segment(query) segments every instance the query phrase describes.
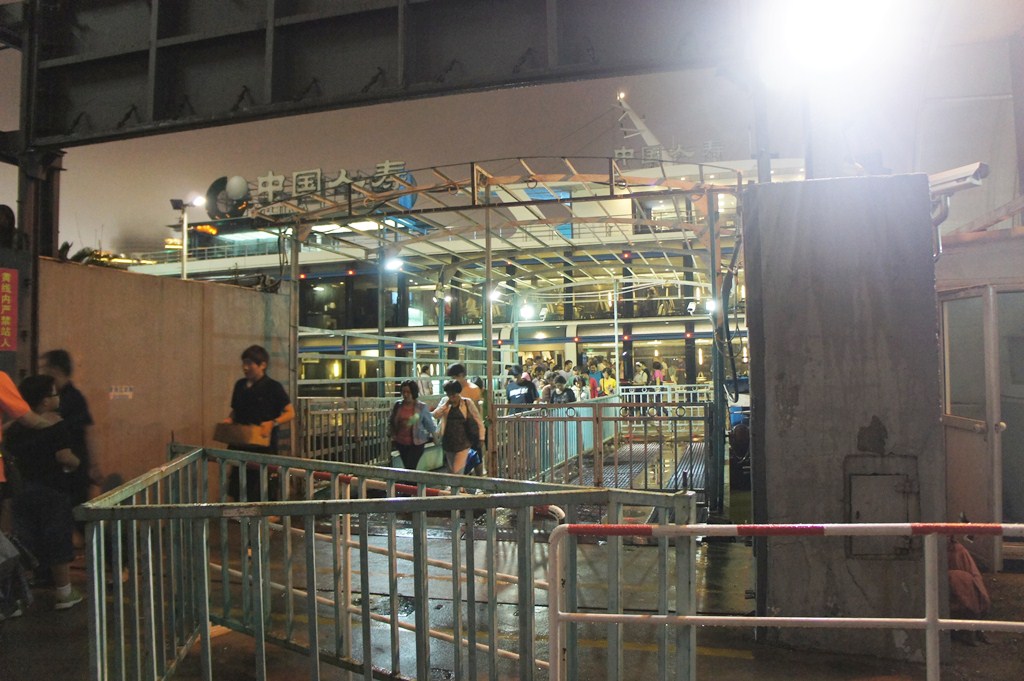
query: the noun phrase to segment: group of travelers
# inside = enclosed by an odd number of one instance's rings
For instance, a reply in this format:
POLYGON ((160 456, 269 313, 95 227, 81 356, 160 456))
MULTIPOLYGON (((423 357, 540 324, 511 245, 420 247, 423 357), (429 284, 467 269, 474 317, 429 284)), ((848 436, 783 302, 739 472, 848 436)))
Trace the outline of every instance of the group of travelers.
MULTIPOLYGON (((71 381, 72 363, 69 352, 57 349, 41 356, 40 374, 26 377, 17 387, 6 373, 0 372, 0 408, 9 421, 4 430, 0 458, 0 530, 7 545, 14 545, 6 536, 16 537, 19 557, 28 557, 34 566, 33 581, 37 586, 53 588, 53 606, 56 611, 72 608, 83 600, 83 594, 70 583, 70 566, 74 559, 74 536, 76 528, 71 509, 89 498, 91 486, 100 484, 98 470, 90 451, 88 430, 93 422, 86 399, 71 381)), ((20 616, 33 597, 20 571, 11 571, 0 582, 0 620, 20 616)))
MULTIPOLYGON (((586 400, 616 393, 619 386, 615 368, 602 357, 589 358, 585 366, 575 366, 571 360, 566 360, 561 367, 552 369, 548 363, 540 358, 527 358, 524 364, 506 367, 506 396, 509 403, 517 405, 536 404, 554 404, 586 400)), ((637 361, 629 385, 659 385, 673 381, 675 375, 669 373, 659 361, 653 361, 650 370, 643 361, 637 361)))
POLYGON ((422 381, 409 379, 400 384, 401 399, 393 405, 388 420, 388 437, 397 451, 405 468, 415 470, 419 465, 426 447, 432 441, 440 445, 444 456, 446 472, 459 474, 482 473, 482 456, 486 434, 484 422, 478 405, 482 398, 482 388, 469 380, 464 364, 453 364, 447 371, 448 380, 443 385, 444 396, 432 411, 420 398, 422 381))

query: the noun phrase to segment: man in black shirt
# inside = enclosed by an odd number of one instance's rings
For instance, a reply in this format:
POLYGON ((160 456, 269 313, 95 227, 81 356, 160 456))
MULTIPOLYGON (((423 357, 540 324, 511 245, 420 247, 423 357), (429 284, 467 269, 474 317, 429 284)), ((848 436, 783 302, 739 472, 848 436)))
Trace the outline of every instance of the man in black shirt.
POLYGON ((34 429, 18 423, 13 424, 5 437, 5 445, 13 458, 22 480, 21 489, 15 497, 13 507, 16 532, 37 558, 43 571, 50 570, 55 588, 55 610, 69 609, 83 600, 83 595, 70 584, 69 565, 74 558, 72 505, 68 493, 73 473, 80 463, 70 448, 70 437, 64 422, 55 416, 59 406, 59 394, 51 376, 29 376, 20 383, 19 391, 34 413, 41 416, 51 415, 57 421, 45 429, 34 429))
MULTIPOLYGON (((506 388, 507 402, 514 405, 528 405, 532 404, 538 400, 539 394, 530 374, 527 372, 523 372, 517 381, 508 384, 506 388)), ((524 411, 530 407, 521 406, 513 408, 509 411, 524 411)))
MULTIPOLYGON (((86 502, 89 498, 90 487, 99 481, 98 468, 91 452, 89 429, 94 423, 85 397, 70 380, 73 369, 71 357, 66 350, 56 349, 44 353, 41 358, 40 374, 52 377, 59 393, 60 401, 59 413, 70 436, 70 449, 81 463, 70 478, 71 489, 69 491, 73 507, 86 502)), ((84 532, 84 523, 77 523, 80 532, 84 532)))
MULTIPOLYGON (((266 374, 270 354, 258 344, 246 348, 241 357, 244 377, 236 382, 231 399, 231 412, 226 422, 260 426, 264 436, 269 435, 270 445, 265 447, 240 443, 229 443, 229 448, 234 450, 274 454, 278 454, 278 427, 294 419, 295 413, 284 387, 266 374)), ((246 499, 251 500, 258 499, 260 478, 258 469, 248 469, 246 479, 246 499)), ((236 469, 232 469, 228 493, 236 500, 240 499, 239 477, 236 469)), ((279 497, 278 484, 271 483, 268 490, 270 501, 279 497)))

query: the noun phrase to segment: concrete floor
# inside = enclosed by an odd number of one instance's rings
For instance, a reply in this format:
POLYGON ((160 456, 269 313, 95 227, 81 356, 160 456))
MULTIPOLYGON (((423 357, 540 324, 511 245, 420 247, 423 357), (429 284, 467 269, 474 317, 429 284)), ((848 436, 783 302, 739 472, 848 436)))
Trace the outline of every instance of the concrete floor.
MULTIPOLYGON (((798 652, 758 643, 751 629, 702 628, 698 632, 698 678, 719 681, 790 681, 809 679, 824 681, 908 681, 926 678, 923 667, 858 656, 798 652)), ((22 617, 0 622, 0 681, 39 681, 56 677, 64 681, 90 680, 87 625, 90 611, 87 603, 65 612, 52 612, 52 595, 40 589, 35 603, 22 617)), ((709 614, 746 614, 752 612, 753 564, 751 549, 741 542, 702 543, 698 557, 698 611, 709 614)), ((250 636, 228 631, 213 640, 214 680, 227 681, 254 679, 255 643, 250 636)), ((282 681, 308 679, 308 659, 276 645, 268 645, 266 654, 267 678, 282 681)), ((626 647, 625 679, 656 679, 655 642, 632 638, 626 647)), ((581 629, 581 679, 607 679, 604 662, 604 632, 581 629)), ((431 648, 431 679, 453 679, 453 646, 437 641, 431 648)), ((515 637, 517 622, 514 588, 507 597, 498 598, 498 636, 515 637)), ((431 618, 439 629, 451 620, 451 601, 440 596, 445 588, 431 586, 431 618)), ((190 681, 201 679, 198 656, 194 650, 183 662, 174 679, 190 681)), ((401 635, 402 669, 411 679, 415 674, 412 634, 401 635)), ((627 547, 627 563, 633 572, 642 572, 646 547, 627 547)), ((537 593, 536 636, 547 638, 544 596, 537 593)), ((515 662, 501 662, 495 671, 498 679, 519 678, 515 662)), ((341 679, 349 676, 329 664, 320 665, 321 679, 341 679)), ((653 594, 629 589, 630 605, 653 602, 653 594)), ((371 581, 371 591, 384 601, 388 583, 378 575, 371 581)), ((748 506, 742 493, 728 498, 741 517, 748 506)), ((73 580, 84 590, 86 576, 80 561, 72 573, 73 580)), ((451 542, 439 536, 429 552, 443 554, 451 542)), ((407 581, 399 584, 399 590, 411 604, 411 587, 407 581)), ((489 678, 486 662, 479 662, 477 678, 489 678)), ((582 559, 580 570, 599 570, 599 560, 590 566, 582 559)), ((947 678, 990 678, 979 676, 961 676, 954 672, 947 678)), ((390 655, 383 651, 381 664, 390 664, 390 655)), ((516 564, 513 551, 502 559, 516 564)), ((546 544, 537 544, 537 551, 546 552, 546 544)), ((405 617, 412 622, 413 604, 405 617)), ((536 678, 546 679, 546 673, 538 671, 536 678)), ((748 518, 736 517, 730 519, 740 523, 748 518)), ((543 555, 534 564, 544 565, 543 555)))

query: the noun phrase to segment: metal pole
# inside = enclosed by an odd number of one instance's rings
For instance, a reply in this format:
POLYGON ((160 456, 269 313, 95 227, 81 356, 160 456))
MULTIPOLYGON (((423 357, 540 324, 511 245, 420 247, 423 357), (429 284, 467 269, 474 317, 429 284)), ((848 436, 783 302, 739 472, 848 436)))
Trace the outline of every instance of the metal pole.
POLYGON ((378 252, 377 264, 378 284, 378 298, 377 302, 378 324, 378 336, 377 349, 378 355, 376 375, 376 397, 385 397, 386 383, 384 379, 385 373, 385 345, 383 337, 386 331, 385 318, 386 310, 385 306, 384 265, 386 254, 386 249, 382 245, 378 252))
POLYGON ((724 395, 724 376, 725 364, 722 344, 725 340, 724 325, 727 301, 718 299, 720 291, 718 276, 721 262, 719 237, 717 232, 718 194, 713 192, 708 194, 708 218, 711 261, 709 271, 711 292, 710 301, 714 301, 714 309, 710 312, 713 331, 712 360, 712 407, 713 411, 712 422, 713 431, 711 436, 712 454, 711 464, 707 471, 709 478, 707 487, 710 491, 708 498, 708 506, 711 511, 721 512, 724 507, 724 484, 725 434, 727 414, 724 395))
POLYGON ((445 321, 446 311, 445 290, 442 285, 439 291, 439 296, 437 300, 438 310, 437 314, 438 320, 438 357, 437 370, 436 374, 439 380, 439 386, 443 387, 443 380, 440 379, 445 374, 447 354, 445 338, 445 321))
MULTIPOLYGON (((513 296, 513 307, 510 316, 513 326, 512 328, 513 336, 512 340, 515 354, 513 365, 518 364, 520 339, 519 334, 520 310, 522 301, 517 288, 513 296)), ((518 375, 514 378, 518 379, 518 375)))
POLYGON ((769 147, 769 141, 767 115, 767 97, 764 84, 761 78, 755 76, 753 86, 754 131, 757 166, 758 183, 771 183, 771 153, 769 147))
POLYGON ((618 280, 613 280, 613 299, 612 303, 613 309, 614 331, 614 339, 616 384, 617 388, 622 380, 621 367, 620 335, 619 332, 618 307, 618 299, 619 295, 618 286, 618 280))
MULTIPOLYGON (((300 243, 298 238, 299 224, 292 225, 291 254, 291 279, 289 307, 290 316, 289 345, 289 364, 288 371, 289 391, 293 404, 298 404, 298 369, 299 365, 298 354, 299 349, 298 332, 301 322, 300 316, 301 312, 299 299, 301 294, 300 287, 300 243)), ((294 456, 299 456, 305 453, 298 450, 298 432, 306 426, 301 422, 302 416, 302 409, 295 409, 296 416, 289 428, 289 455, 294 456)))
POLYGON ((939 619, 940 615, 939 602, 939 543, 937 534, 931 533, 924 536, 925 566, 925 595, 926 601, 925 608, 926 630, 926 677, 928 681, 940 681, 940 634, 939 619))
POLYGON ((185 203, 182 207, 181 212, 182 231, 181 244, 182 251, 181 260, 181 277, 183 280, 187 279, 187 267, 188 231, 188 222, 187 209, 189 204, 185 203))
MULTIPOLYGON (((484 187, 485 193, 485 277, 486 283, 483 293, 484 320, 483 339, 482 345, 486 354, 486 390, 483 396, 485 401, 484 408, 487 415, 487 429, 494 429, 496 422, 496 408, 494 403, 493 368, 492 338, 493 320, 490 298, 493 286, 493 270, 490 195, 489 186, 485 183, 484 187)), ((491 471, 496 471, 496 441, 495 437, 485 438, 487 452, 486 461, 486 470, 491 471)))

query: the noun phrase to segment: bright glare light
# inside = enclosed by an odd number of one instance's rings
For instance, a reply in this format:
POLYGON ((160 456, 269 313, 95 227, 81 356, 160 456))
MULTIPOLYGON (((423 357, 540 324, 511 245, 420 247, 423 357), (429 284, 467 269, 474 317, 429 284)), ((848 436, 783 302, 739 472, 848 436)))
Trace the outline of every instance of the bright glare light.
POLYGON ((449 303, 450 303, 452 299, 450 294, 447 294, 443 296, 443 298, 444 302, 449 303))
POLYGON ((201 195, 196 197, 190 202, 192 206, 199 207, 205 205, 206 201, 206 197, 201 195))
POLYGON ((708 312, 714 312, 716 309, 716 301, 709 298, 706 302, 705 307, 708 312))
POLYGON ((495 301, 499 301, 501 298, 501 294, 500 290, 496 289, 492 290, 489 296, 490 300, 495 301))
POLYGON ((384 264, 385 269, 389 271, 396 271, 402 268, 403 262, 399 257, 391 256, 386 258, 384 264))
POLYGON ((278 236, 272 232, 258 231, 220 234, 219 237, 224 240, 235 241, 272 240, 277 240, 278 236))
POLYGON ((621 101, 625 99, 627 94, 623 91, 619 91, 617 97, 619 101, 621 101))
POLYGON ((534 308, 529 304, 524 304, 520 311, 521 319, 526 320, 531 320, 535 312, 534 308))
POLYGON ((784 87, 806 79, 837 78, 843 74, 870 73, 896 57, 896 49, 907 44, 906 36, 901 36, 913 20, 907 13, 916 4, 889 0, 787 0, 783 2, 763 3, 767 13, 761 32, 771 49, 760 49, 764 80, 772 87, 784 87))
POLYGON ((377 223, 372 221, 359 221, 353 222, 348 225, 353 229, 359 231, 373 231, 380 230, 381 226, 377 223))

